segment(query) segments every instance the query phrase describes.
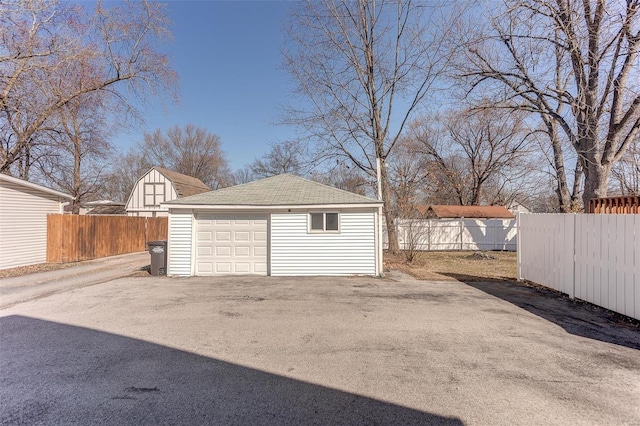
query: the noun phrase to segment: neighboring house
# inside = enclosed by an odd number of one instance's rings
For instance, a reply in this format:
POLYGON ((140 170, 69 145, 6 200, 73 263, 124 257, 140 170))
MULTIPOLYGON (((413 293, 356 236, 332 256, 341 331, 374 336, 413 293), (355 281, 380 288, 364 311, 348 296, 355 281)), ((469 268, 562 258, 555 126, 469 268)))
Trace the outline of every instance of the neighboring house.
POLYGON ((479 219, 514 219, 515 215, 509 211, 505 206, 468 206, 446 205, 431 205, 429 206, 420 206, 416 208, 424 218, 433 219, 452 219, 456 218, 479 219))
MULTIPOLYGON (((127 215, 124 203, 120 203, 109 200, 96 200, 98 201, 83 202, 79 207, 78 215, 127 215)), ((64 214, 73 214, 73 205, 69 204, 64 207, 64 214)))
POLYGON ((64 205, 73 200, 73 196, 0 173, 0 269, 30 265, 46 262, 47 246, 47 214, 62 214, 64 205))
POLYGON ((284 174, 244 184, 167 202, 162 206, 169 209, 168 276, 199 276, 241 274, 284 276, 323 275, 382 275, 382 205, 380 201, 321 184, 289 174, 284 174))
POLYGON ((519 213, 531 213, 531 210, 524 205, 520 203, 517 201, 512 201, 507 207, 509 211, 515 215, 519 213))
POLYGON ((126 211, 128 216, 159 217, 164 217, 168 216, 168 209, 165 207, 161 207, 161 203, 210 191, 210 188, 201 181, 196 178, 158 167, 153 167, 138 180, 132 191, 126 204, 126 211))
POLYGON ((87 215, 118 215, 122 216, 127 215, 125 204, 121 203, 112 202, 104 203, 98 203, 95 202, 91 203, 86 203, 85 206, 87 215))

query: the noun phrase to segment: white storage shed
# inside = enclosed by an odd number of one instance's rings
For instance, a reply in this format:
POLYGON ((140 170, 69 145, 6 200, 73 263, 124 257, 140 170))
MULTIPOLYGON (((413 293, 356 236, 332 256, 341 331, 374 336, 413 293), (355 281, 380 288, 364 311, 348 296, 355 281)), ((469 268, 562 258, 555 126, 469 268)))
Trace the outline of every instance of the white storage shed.
POLYGON ((153 217, 164 217, 168 216, 168 209, 160 205, 164 202, 202 193, 210 191, 210 188, 197 178, 159 167, 153 167, 141 177, 137 181, 125 205, 127 216, 153 217))
POLYGON ((382 261, 382 205, 380 201, 325 185, 289 174, 285 174, 168 202, 162 205, 169 209, 168 276, 202 276, 244 274, 282 276, 325 275, 381 275, 383 270, 382 261))
POLYGON ((73 196, 4 174, 0 174, 0 269, 5 269, 42 263, 46 263, 47 241, 47 214, 62 214, 64 205, 73 200, 73 196))

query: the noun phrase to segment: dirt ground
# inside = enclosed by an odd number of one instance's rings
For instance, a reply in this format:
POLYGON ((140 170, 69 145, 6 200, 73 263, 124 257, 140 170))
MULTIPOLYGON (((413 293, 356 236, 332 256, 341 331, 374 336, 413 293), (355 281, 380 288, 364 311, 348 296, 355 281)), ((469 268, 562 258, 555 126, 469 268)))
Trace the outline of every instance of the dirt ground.
POLYGON ((72 263, 45 263, 25 266, 0 270, 0 279, 6 278, 10 278, 27 275, 35 273, 58 270, 82 264, 82 262, 76 262, 72 263))
POLYGON ((408 264, 403 254, 395 255, 385 252, 385 271, 392 269, 398 269, 418 279, 425 280, 450 281, 497 281, 508 280, 512 281, 517 279, 517 252, 483 252, 483 257, 472 251, 432 251, 430 252, 420 252, 412 263, 408 264))

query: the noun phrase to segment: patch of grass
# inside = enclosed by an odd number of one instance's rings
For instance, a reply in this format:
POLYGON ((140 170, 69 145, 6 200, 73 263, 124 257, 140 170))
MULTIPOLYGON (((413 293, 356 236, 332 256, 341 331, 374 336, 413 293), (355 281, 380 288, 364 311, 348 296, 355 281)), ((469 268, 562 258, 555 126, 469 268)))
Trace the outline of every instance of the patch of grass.
POLYGON ((45 263, 0 270, 0 279, 5 278, 9 278, 31 274, 41 272, 52 271, 57 270, 64 269, 69 267, 78 265, 78 261, 74 263, 45 263))
POLYGON ((487 252, 496 259, 482 258, 474 255, 474 251, 432 251, 430 252, 420 252, 412 263, 408 264, 402 254, 396 255, 385 253, 385 269, 397 269, 409 274, 418 279, 445 281, 488 281, 517 280, 517 254, 513 252, 487 252))

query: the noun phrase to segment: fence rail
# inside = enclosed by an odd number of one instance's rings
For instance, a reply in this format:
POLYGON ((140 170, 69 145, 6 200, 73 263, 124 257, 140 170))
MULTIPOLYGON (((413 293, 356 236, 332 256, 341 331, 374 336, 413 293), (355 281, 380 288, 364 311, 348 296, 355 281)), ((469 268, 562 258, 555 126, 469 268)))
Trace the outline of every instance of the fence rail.
POLYGON ((518 218, 519 223, 518 254, 518 278, 528 280, 549 287, 567 294, 572 298, 578 298, 640 320, 640 233, 640 215, 542 214, 521 214, 518 218))
POLYGON ((146 250, 146 241, 167 240, 168 224, 167 218, 153 218, 118 216, 57 215, 59 214, 47 215, 47 262, 54 263, 80 261, 146 250))
MULTIPOLYGON (((517 247, 517 233, 516 220, 490 219, 398 219, 396 223, 399 239, 400 248, 404 250, 410 249, 424 251, 451 250, 496 250, 515 251, 517 247)), ((385 247, 387 242, 385 238, 385 247)))

